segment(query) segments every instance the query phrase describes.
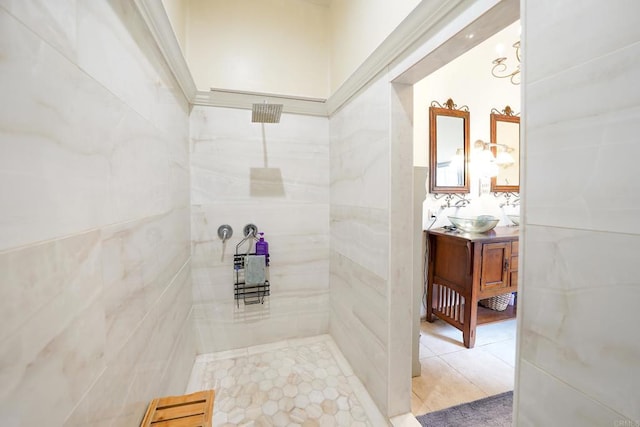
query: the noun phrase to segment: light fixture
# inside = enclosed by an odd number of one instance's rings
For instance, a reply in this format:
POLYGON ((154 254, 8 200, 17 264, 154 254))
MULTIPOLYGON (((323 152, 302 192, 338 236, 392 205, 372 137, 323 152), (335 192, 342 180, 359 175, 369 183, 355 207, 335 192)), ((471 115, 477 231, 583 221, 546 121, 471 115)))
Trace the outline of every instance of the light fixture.
POLYGON ((489 177, 494 177, 498 175, 499 167, 507 168, 515 163, 513 156, 508 152, 513 150, 513 149, 504 144, 499 144, 477 140, 474 144, 474 157, 477 161, 477 170, 480 176, 489 177), (491 148, 494 147, 498 150, 495 156, 491 148))
POLYGON ((495 163, 503 167, 507 167, 516 163, 513 157, 509 152, 511 148, 503 144, 495 144, 497 148, 497 153, 495 159, 495 163))
POLYGON ((498 168, 493 154, 490 148, 490 143, 479 140, 478 139, 474 144, 473 157, 475 166, 474 168, 480 177, 490 177, 497 176, 498 168))
POLYGON ((509 78, 512 84, 516 85, 520 85, 520 41, 517 41, 512 45, 515 50, 515 55, 517 62, 516 68, 510 72, 508 71, 508 67, 506 63, 507 59, 506 57, 500 57, 494 60, 493 63, 494 65, 491 71, 492 75, 497 78, 509 78))

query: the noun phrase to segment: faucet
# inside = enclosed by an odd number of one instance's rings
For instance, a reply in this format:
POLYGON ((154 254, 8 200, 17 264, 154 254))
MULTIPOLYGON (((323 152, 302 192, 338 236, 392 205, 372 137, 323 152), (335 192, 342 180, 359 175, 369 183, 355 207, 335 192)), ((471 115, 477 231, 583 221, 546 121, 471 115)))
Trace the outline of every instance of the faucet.
POLYGON ((504 193, 505 201, 505 202, 499 204, 499 207, 502 208, 506 206, 519 206, 520 202, 520 198, 516 194, 507 192, 508 193, 504 193), (515 197, 513 201, 511 201, 511 197, 515 197))
POLYGON ((233 232, 232 228, 229 224, 224 224, 219 227, 217 233, 219 238, 222 240, 223 244, 232 236, 233 232))
MULTIPOLYGON (((461 196, 457 194, 453 193, 447 193, 443 195, 446 203, 441 205, 441 209, 450 208, 451 206, 451 202, 456 196, 459 200, 455 201, 454 207, 464 207, 471 202, 467 199, 466 199, 464 195, 461 196)), ((441 195, 435 194, 433 199, 438 200, 441 195)))

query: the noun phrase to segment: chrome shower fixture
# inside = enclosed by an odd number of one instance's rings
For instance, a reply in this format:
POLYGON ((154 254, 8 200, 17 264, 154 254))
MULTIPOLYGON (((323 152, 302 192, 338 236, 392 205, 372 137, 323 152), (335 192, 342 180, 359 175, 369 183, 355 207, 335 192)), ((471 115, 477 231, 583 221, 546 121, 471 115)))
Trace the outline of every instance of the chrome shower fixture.
POLYGON ((233 230, 231 226, 227 224, 220 225, 217 231, 218 237, 224 242, 233 236, 233 230))
POLYGON ((252 122, 257 123, 279 123, 283 107, 283 104, 269 104, 265 101, 264 103, 252 104, 252 122))

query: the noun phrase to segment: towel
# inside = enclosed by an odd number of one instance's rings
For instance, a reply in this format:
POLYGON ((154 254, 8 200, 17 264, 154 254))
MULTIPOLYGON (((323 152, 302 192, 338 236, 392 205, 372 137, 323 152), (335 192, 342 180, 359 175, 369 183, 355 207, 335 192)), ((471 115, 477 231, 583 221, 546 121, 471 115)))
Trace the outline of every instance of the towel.
POLYGON ((265 255, 247 255, 245 259, 245 283, 248 285, 254 285, 263 284, 266 280, 266 266, 265 255))

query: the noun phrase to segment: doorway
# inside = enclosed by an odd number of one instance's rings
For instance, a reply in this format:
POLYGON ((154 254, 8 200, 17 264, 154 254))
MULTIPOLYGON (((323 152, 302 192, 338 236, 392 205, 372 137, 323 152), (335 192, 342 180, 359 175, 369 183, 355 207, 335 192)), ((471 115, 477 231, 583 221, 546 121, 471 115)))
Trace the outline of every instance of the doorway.
MULTIPOLYGON (((468 378, 475 374, 467 372, 466 376, 454 367, 454 352, 461 349, 467 350, 462 346, 462 334, 457 330, 442 322, 431 324, 434 328, 421 331, 424 333, 428 332, 438 340, 441 348, 435 351, 427 345, 422 345, 417 338, 421 332, 420 318, 424 313, 422 302, 424 289, 422 268, 424 254, 423 231, 425 224, 416 215, 421 215, 426 192, 424 179, 418 177, 426 176, 428 129, 428 108, 422 108, 419 103, 426 105, 433 100, 444 102, 449 97, 454 97, 454 101, 460 104, 472 103, 464 98, 464 92, 482 84, 473 80, 466 81, 460 88, 462 95, 445 95, 427 91, 426 99, 418 99, 422 96, 416 89, 425 78, 437 72, 443 64, 450 64, 485 41, 509 27, 519 18, 519 4, 515 2, 508 2, 495 7, 444 43, 420 61, 410 67, 403 70, 393 81, 395 83, 412 85, 414 89, 414 138, 417 142, 421 131, 423 144, 414 151, 414 156, 423 160, 413 164, 416 179, 414 181, 414 211, 413 250, 414 266, 413 331, 412 338, 413 350, 412 365, 415 376, 417 364, 419 374, 421 369, 420 359, 432 358, 433 365, 444 364, 455 372, 460 382, 474 383, 482 381, 477 378, 468 378), (421 113, 425 119, 421 122, 416 118, 421 113)), ((497 324, 488 329, 484 339, 479 341, 476 347, 491 345, 495 348, 515 347, 515 319, 509 324, 497 324)), ((474 391, 462 393, 458 401, 436 402, 430 407, 418 403, 412 391, 412 410, 433 410, 480 398, 498 392, 487 385, 474 391)), ((486 123, 477 125, 471 130, 472 138, 489 139, 489 111, 486 111, 486 123)), ((509 351, 503 351, 502 361, 498 355, 484 351, 490 356, 499 359, 494 365, 496 369, 503 368, 505 363, 510 370, 512 379, 515 356, 503 356, 509 351)), ((486 67, 481 71, 490 75, 491 61, 498 56, 496 51, 492 56, 487 57, 486 67)), ((498 388, 505 387, 509 380, 503 376, 494 383, 498 388)), ((470 113, 485 116, 483 109, 476 106, 470 113)), ((495 108, 504 108, 507 103, 515 104, 509 99, 504 105, 497 101, 493 101, 495 108)), ((495 80, 501 84, 510 85, 508 81, 495 80)), ((464 360, 463 352, 456 356, 459 360, 464 360)), ((471 192, 479 192, 478 184, 471 192)), ((519 103, 514 109, 520 112, 519 103)), ((429 343, 437 347, 436 341, 429 343)))

